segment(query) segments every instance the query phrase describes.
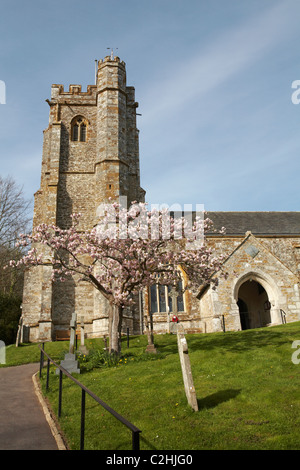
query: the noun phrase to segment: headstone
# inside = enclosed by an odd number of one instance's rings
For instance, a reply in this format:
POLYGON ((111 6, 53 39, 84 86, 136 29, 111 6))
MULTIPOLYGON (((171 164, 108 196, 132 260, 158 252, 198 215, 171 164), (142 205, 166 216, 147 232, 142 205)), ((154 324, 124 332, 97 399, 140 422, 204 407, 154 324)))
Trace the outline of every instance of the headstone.
MULTIPOLYGON (((62 360, 60 365, 71 374, 72 373, 74 372, 80 374, 80 369, 78 365, 78 361, 76 359, 76 355, 71 353, 67 353, 65 354, 65 358, 63 361, 62 360)), ((59 369, 57 369, 56 371, 57 375, 59 373, 59 369)))
POLYGON ((4 341, 0 340, 0 364, 6 364, 6 349, 4 341))
POLYGON ((80 330, 80 334, 81 346, 80 344, 79 351, 83 354, 88 355, 89 350, 88 352, 87 348, 84 343, 85 343, 84 323, 84 321, 83 316, 81 319, 80 330))
POLYGON ((23 319, 22 314, 19 320, 18 327, 18 329, 16 339, 16 347, 18 347, 20 343, 24 342, 23 341, 23 333, 22 335, 23 327, 23 319))
POLYGON ((170 329, 170 333, 175 334, 176 334, 177 330, 177 324, 178 320, 177 315, 177 303, 178 293, 175 287, 171 287, 173 288, 170 291, 170 296, 172 300, 172 309, 173 313, 172 317, 172 321, 170 329), (176 321, 175 319, 176 317, 176 321))
MULTIPOLYGON (((61 366, 70 373, 70 374, 74 372, 79 374, 80 370, 78 365, 78 361, 76 360, 76 356, 74 352, 75 350, 75 346, 76 324, 76 313, 74 312, 71 319, 70 323, 70 327, 71 331, 70 334, 70 338, 69 353, 65 354, 65 357, 63 361, 61 361, 61 366)), ((56 374, 59 374, 59 369, 56 369, 56 374)))
POLYGON ((145 351, 147 353, 152 353, 156 354, 157 352, 156 348, 154 344, 153 331, 153 325, 151 316, 151 312, 150 315, 150 316, 145 315, 145 322, 147 334, 148 344, 145 351))
POLYGON ((156 348, 154 344, 148 344, 145 351, 147 353, 152 353, 156 354, 157 352, 156 348))
POLYGON ((77 313, 73 312, 72 317, 70 323, 70 330, 71 328, 70 335, 70 339, 69 352, 70 354, 74 354, 75 347, 76 331, 76 314, 77 313))
POLYGON ((198 404, 195 391, 192 374, 190 361, 188 353, 188 347, 186 339, 184 333, 181 329, 177 329, 177 340, 181 366, 186 396, 189 404, 194 410, 194 411, 198 411, 198 404))

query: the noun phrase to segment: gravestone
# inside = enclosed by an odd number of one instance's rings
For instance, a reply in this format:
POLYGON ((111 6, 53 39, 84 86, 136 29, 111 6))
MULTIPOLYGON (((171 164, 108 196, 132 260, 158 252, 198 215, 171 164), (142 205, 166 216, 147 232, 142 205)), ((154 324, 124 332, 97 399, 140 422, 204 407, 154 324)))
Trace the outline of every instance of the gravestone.
POLYGON ((148 344, 145 351, 147 353, 152 353, 156 354, 157 352, 157 350, 154 344, 148 344))
MULTIPOLYGON (((175 334, 177 331, 177 322, 173 320, 173 316, 177 318, 177 299, 179 294, 175 287, 171 287, 173 288, 170 291, 170 296, 172 300, 172 308, 173 314, 172 318, 172 322, 173 323, 169 323, 169 332, 173 334, 175 334)), ((169 322, 170 322, 170 318, 169 317, 169 322)))
MULTIPOLYGON (((70 324, 71 331, 70 334, 70 338, 69 353, 65 354, 65 357, 63 361, 61 361, 61 366, 70 373, 70 374, 74 372, 80 374, 80 370, 78 365, 78 361, 76 360, 76 356, 74 352, 75 351, 75 347, 76 325, 76 314, 75 311, 72 315, 72 318, 70 324)), ((56 374, 59 374, 59 369, 56 369, 56 374)))
POLYGON ((145 353, 149 353, 156 354, 157 352, 156 348, 154 344, 153 331, 153 321, 151 312, 150 311, 150 316, 146 315, 145 316, 145 322, 147 334, 148 344, 145 350, 145 353))
POLYGON ((177 331, 177 340, 181 366, 186 396, 189 404, 194 410, 194 411, 198 411, 198 404, 195 391, 192 374, 190 361, 188 353, 188 347, 186 339, 184 334, 183 329, 179 328, 177 331))
POLYGON ((16 347, 18 347, 21 342, 22 344, 23 340, 23 319, 22 314, 19 320, 17 333, 16 340, 16 347))
POLYGON ((83 316, 81 319, 80 330, 80 338, 81 344, 79 348, 79 351, 83 354, 88 355, 89 352, 87 348, 84 343, 85 343, 84 323, 84 321, 83 316))
POLYGON ((0 340, 0 364, 6 364, 6 349, 4 341, 0 340))
POLYGON ((74 354, 75 347, 76 331, 76 314, 77 313, 73 312, 72 317, 70 323, 70 341, 69 352, 70 354, 74 354))

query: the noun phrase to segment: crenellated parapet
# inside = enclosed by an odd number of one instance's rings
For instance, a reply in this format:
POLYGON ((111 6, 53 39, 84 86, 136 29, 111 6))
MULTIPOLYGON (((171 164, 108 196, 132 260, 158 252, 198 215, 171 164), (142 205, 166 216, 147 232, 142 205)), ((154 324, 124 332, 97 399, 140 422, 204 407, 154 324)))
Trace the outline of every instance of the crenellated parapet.
POLYGON ((97 85, 87 85, 87 90, 82 92, 82 85, 74 84, 69 84, 69 90, 67 91, 64 90, 64 85, 60 84, 53 84, 51 88, 51 100, 58 100, 71 98, 76 100, 76 96, 80 98, 95 99, 97 94, 97 85))
POLYGON ((109 62, 113 62, 117 63, 123 67, 124 67, 125 70, 126 65, 124 61, 121 61, 119 57, 117 56, 111 57, 113 56, 107 56, 103 59, 100 59, 98 62, 98 67, 101 64, 109 62))

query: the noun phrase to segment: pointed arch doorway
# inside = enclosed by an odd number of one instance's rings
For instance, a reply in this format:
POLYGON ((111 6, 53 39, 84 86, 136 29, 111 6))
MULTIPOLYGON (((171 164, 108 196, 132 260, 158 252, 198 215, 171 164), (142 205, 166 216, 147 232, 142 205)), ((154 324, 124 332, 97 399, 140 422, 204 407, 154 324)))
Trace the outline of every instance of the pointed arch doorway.
POLYGON ((258 328, 266 326, 271 323, 271 304, 267 292, 260 282, 251 278, 241 284, 238 290, 237 303, 239 310, 241 326, 242 330, 254 328, 258 328))

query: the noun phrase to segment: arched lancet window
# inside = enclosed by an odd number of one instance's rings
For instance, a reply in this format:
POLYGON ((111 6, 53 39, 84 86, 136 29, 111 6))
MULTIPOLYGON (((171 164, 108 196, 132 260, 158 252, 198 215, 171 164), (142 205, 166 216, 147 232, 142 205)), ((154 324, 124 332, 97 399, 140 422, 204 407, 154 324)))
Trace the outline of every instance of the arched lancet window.
POLYGON ((82 123, 80 127, 80 140, 81 142, 85 142, 86 140, 86 124, 82 123))
POLYGON ((81 142, 86 142, 87 138, 87 122, 83 117, 79 116, 75 118, 74 118, 71 125, 71 137, 72 141, 76 142, 80 141, 81 142))
MULTIPOLYGON (((172 287, 158 284, 150 286, 150 307, 151 313, 159 313, 174 312, 175 310, 173 307, 173 299, 171 293, 171 288, 172 287)), ((178 287, 178 295, 176 296, 177 302, 177 307, 176 312, 182 312, 185 310, 184 305, 184 301, 183 288, 182 281, 180 281, 178 287)))
POLYGON ((74 124, 72 130, 72 140, 74 141, 78 141, 79 130, 79 126, 76 124, 74 124))

